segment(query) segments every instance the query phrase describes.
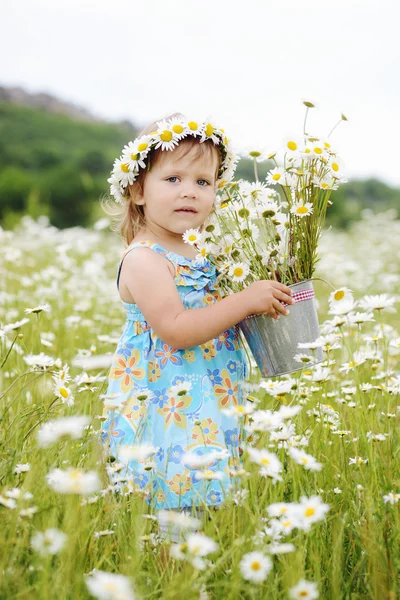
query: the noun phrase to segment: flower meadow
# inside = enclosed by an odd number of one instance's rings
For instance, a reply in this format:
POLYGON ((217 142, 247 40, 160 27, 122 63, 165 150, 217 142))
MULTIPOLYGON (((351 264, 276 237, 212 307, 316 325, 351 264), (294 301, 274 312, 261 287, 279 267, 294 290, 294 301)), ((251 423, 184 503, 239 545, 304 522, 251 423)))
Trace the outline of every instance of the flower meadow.
MULTIPOLYGON (((400 502, 399 431, 400 406, 400 221, 394 211, 377 215, 367 212, 348 232, 323 231, 319 247, 316 288, 322 337, 312 342, 305 340, 297 354, 300 371, 277 379, 260 379, 254 360, 246 386, 247 406, 237 409, 245 435, 241 463, 232 470, 232 495, 219 510, 212 506, 200 517, 150 509, 141 492, 141 482, 124 481, 122 464, 109 461, 101 442, 100 427, 109 366, 124 325, 124 313, 114 280, 122 248, 118 239, 108 231, 108 219, 101 219, 90 229, 55 229, 44 216, 35 221, 26 216, 15 231, 0 230, 0 415, 1 421, 0 474, 1 551, 0 560, 0 598, 119 599, 288 599, 400 598, 400 502), (324 362, 309 368, 317 346, 324 349, 324 362), (110 485, 109 473, 121 474, 118 484, 110 485), (179 533, 178 541, 172 541, 167 532, 173 529, 179 533)), ((150 476, 156 448, 135 446, 126 451, 144 461, 150 476)), ((219 470, 200 460, 193 466, 204 480, 218 480, 219 470)))

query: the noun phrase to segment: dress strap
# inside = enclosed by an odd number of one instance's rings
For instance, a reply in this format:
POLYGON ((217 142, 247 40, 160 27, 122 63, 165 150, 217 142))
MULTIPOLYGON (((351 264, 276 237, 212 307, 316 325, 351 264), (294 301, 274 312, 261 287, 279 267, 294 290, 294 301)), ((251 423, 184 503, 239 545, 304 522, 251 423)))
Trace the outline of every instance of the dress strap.
POLYGON ((121 259, 118 265, 118 269, 116 281, 117 289, 119 289, 119 281, 122 264, 124 259, 129 252, 134 249, 138 247, 147 247, 155 251, 163 256, 169 260, 174 264, 172 260, 170 259, 168 251, 158 244, 149 240, 142 240, 144 241, 135 242, 129 245, 124 251, 121 259))

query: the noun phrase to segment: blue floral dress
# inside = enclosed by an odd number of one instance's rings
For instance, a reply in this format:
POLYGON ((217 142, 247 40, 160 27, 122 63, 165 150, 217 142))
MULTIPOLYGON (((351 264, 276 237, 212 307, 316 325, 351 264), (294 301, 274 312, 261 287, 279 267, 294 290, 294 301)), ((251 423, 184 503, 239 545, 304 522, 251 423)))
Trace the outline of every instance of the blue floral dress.
MULTIPOLYGON (((122 301, 126 311, 126 324, 114 355, 108 378, 108 385, 101 426, 102 441, 122 469, 108 469, 112 484, 144 496, 154 508, 181 508, 205 504, 218 506, 235 487, 236 473, 240 466, 240 441, 243 433, 238 414, 227 414, 222 410, 245 404, 246 398, 242 383, 248 372, 246 355, 242 346, 237 327, 230 328, 214 339, 190 349, 174 349, 155 335, 136 304, 122 301), (122 446, 152 445, 158 449, 152 458, 140 456, 123 460, 118 454, 122 446), (208 474, 206 479, 198 479, 199 465, 185 464, 185 453, 201 455, 211 453, 215 457, 206 467, 208 474), (218 472, 215 477, 210 471, 218 472)), ((210 260, 202 264, 167 250, 152 241, 141 241, 132 244, 125 249, 118 267, 117 287, 123 258, 135 248, 145 246, 160 254, 172 263, 175 269, 175 284, 186 310, 204 307, 221 300, 222 295, 217 282, 218 271, 210 260)))

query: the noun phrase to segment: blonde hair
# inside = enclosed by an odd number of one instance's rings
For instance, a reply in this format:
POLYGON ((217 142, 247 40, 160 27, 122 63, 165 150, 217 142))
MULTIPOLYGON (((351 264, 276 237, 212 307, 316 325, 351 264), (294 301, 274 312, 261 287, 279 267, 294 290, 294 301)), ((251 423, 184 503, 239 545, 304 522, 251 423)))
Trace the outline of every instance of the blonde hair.
MULTIPOLYGON (((111 226, 111 230, 118 233, 126 246, 130 244, 141 228, 145 226, 145 218, 143 206, 135 204, 135 198, 139 195, 143 194, 144 183, 147 173, 147 169, 142 168, 133 184, 127 187, 125 195, 127 202, 123 205, 117 204, 113 198, 109 195, 103 196, 100 200, 101 207, 108 216, 112 217, 111 226)), ((196 152, 193 158, 195 160, 205 155, 210 156, 215 149, 218 153, 218 163, 216 169, 216 180, 222 161, 222 156, 216 145, 210 140, 200 143, 198 139, 192 136, 188 136, 181 142, 177 148, 183 147, 181 158, 190 152, 192 148, 196 148, 196 152)), ((177 117, 183 117, 182 113, 173 113, 149 124, 139 133, 137 137, 149 134, 158 129, 157 122, 177 117)), ((149 152, 147 164, 150 163, 150 167, 156 164, 162 150, 160 148, 149 152)))

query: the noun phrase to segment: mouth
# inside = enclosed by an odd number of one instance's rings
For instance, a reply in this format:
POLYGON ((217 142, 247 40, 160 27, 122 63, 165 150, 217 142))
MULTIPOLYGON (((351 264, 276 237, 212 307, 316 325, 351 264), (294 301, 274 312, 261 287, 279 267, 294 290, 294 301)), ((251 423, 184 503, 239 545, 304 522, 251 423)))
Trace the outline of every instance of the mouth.
POLYGON ((175 211, 176 212, 183 214, 197 214, 197 211, 194 209, 190 207, 184 207, 175 211))

